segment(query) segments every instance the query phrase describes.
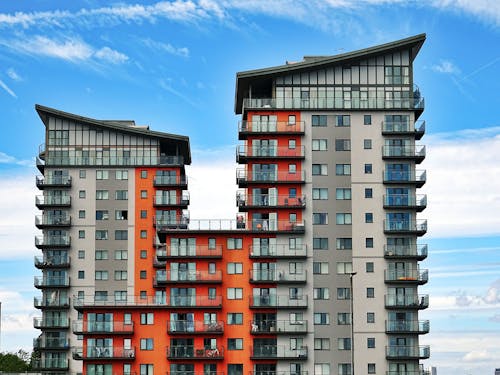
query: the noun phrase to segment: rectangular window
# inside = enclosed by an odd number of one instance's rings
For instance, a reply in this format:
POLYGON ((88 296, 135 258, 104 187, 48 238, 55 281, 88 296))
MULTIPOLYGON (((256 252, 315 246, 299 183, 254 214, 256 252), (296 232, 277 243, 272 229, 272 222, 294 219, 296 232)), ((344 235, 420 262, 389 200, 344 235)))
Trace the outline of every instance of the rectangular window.
POLYGON ((96 220, 108 220, 109 218, 109 214, 108 210, 97 210, 96 213, 96 220))
POLYGON ((140 210, 140 218, 142 219, 146 219, 147 217, 147 210, 140 210))
POLYGON ((373 213, 365 213, 365 223, 373 223, 373 213))
POLYGON ((328 198, 328 188, 313 188, 312 190, 313 200, 327 200, 328 198))
POLYGON ((372 174, 373 168, 372 169, 372 164, 365 164, 364 167, 364 173, 367 174, 372 174))
POLYGON ((336 164, 336 175, 344 175, 346 176, 351 175, 351 164, 336 164))
POLYGON ((140 258, 143 259, 147 259, 147 250, 141 250, 140 253, 140 258))
POLYGON ((121 280, 127 280, 127 271, 123 270, 117 270, 119 271, 114 271, 115 279, 116 280, 120 281, 121 280))
POLYGON ((376 364, 374 363, 368 363, 367 366, 367 370, 368 374, 376 374, 376 364))
POLYGON ((330 350, 330 339, 328 338, 315 338, 314 341, 314 350, 330 350))
POLYGON ((116 170, 115 173, 115 179, 118 180, 128 180, 128 171, 126 170, 116 170))
POLYGON ((126 230, 115 230, 115 240, 127 240, 128 238, 128 231, 126 230))
POLYGON ((339 225, 351 225, 352 223, 352 214, 350 213, 337 213, 336 216, 336 224, 339 225))
POLYGON ((108 190, 97 190, 96 193, 96 200, 108 200, 109 198, 109 194, 108 190))
POLYGON ((314 375, 330 375, 331 371, 330 370, 330 364, 328 363, 315 363, 314 366, 314 375))
POLYGON ((141 230, 140 233, 140 238, 142 239, 146 239, 147 237, 147 230, 141 230))
POLYGON ((367 348, 375 348, 375 338, 367 338, 367 348))
POLYGON ((95 271, 95 280, 108 280, 108 271, 95 271))
POLYGON ((228 338, 227 342, 228 348, 228 350, 243 350, 243 339, 241 338, 228 338))
POLYGON ((351 149, 351 143, 349 139, 336 139, 335 142, 335 151, 350 151, 351 149))
POLYGON ((337 274, 348 274, 352 273, 352 263, 350 262, 338 262, 337 265, 337 274))
POLYGON ((317 325, 329 325, 330 321, 329 320, 329 313, 314 313, 314 324, 317 325))
POLYGON ((364 125, 370 125, 372 124, 372 120, 371 115, 364 115, 364 125))
POLYGON ((313 127, 319 126, 323 127, 327 126, 327 115, 312 115, 311 121, 313 127))
POLYGON ((374 293, 374 288, 368 287, 370 288, 366 288, 366 294, 367 298, 375 298, 374 293))
POLYGON ((313 237, 313 250, 328 250, 328 238, 319 238, 315 237, 314 239, 313 237))
POLYGON ((364 149, 372 149, 372 140, 370 139, 364 139, 364 149))
POLYGON ((96 230, 95 232, 95 236, 96 240, 107 240, 108 238, 108 231, 106 230, 96 230))
POLYGON ((79 210, 79 218, 81 219, 85 219, 86 214, 85 210, 79 210))
POLYGON ((312 142, 312 151, 326 151, 327 149, 327 139, 313 139, 312 142))
POLYGON ((107 260, 108 258, 108 250, 95 250, 95 259, 98 260, 107 260))
POLYGON ((78 233, 78 238, 83 239, 85 238, 85 230, 79 230, 78 233))
POLYGON ((335 115, 335 126, 338 127, 349 127, 350 125, 350 115, 335 115))
POLYGON ((230 325, 242 325, 243 323, 243 313, 228 313, 227 316, 227 324, 230 325))
POLYGON ((86 198, 86 191, 84 190, 80 190, 79 193, 79 198, 83 199, 86 198))
POLYGON ((141 190, 140 194, 141 198, 142 199, 146 199, 148 195, 148 194, 147 190, 141 190))
POLYGON ((339 250, 352 250, 352 238, 337 238, 336 241, 336 249, 339 250))
POLYGON ((336 188, 336 199, 339 200, 351 200, 351 189, 349 188, 336 188))
POLYGON ((241 288, 227 288, 227 298, 231 300, 238 299, 242 299, 243 297, 243 289, 241 288))
POLYGON ((365 247, 368 248, 373 248, 374 246, 374 239, 372 238, 365 238, 365 247))
POLYGON ((338 338, 338 349, 341 350, 351 350, 351 339, 349 338, 338 338))
POLYGON ((329 298, 329 288, 325 287, 321 287, 323 288, 314 288, 313 291, 313 299, 318 300, 328 300, 329 298))
POLYGON ((238 249, 242 249, 242 238, 228 238, 227 241, 227 249, 230 250, 238 249))
POLYGON ((373 198, 373 192, 372 188, 365 188, 365 198, 373 198))
POLYGON ((341 375, 351 375, 351 364, 349 363, 339 363, 338 366, 338 374, 341 375))
POLYGON ((140 175, 141 175, 141 179, 146 179, 148 175, 148 171, 146 170, 141 170, 140 175))
POLYGON ((115 193, 115 200, 128 200, 128 190, 117 190, 115 193))
POLYGON ((374 263, 372 262, 366 262, 366 272, 369 273, 373 273, 374 271, 374 263))
POLYGON ((340 300, 347 300, 351 298, 350 288, 337 288, 337 299, 340 300))
POLYGON ((85 259, 85 250, 78 250, 78 259, 85 259))
POLYGON ((324 225, 328 224, 328 214, 326 213, 313 213, 313 225, 324 225))
POLYGON ((241 263, 228 263, 227 266, 227 273, 230 274, 242 274, 243 272, 243 264, 241 263))
POLYGON ((337 316, 337 324, 340 325, 350 325, 351 323, 351 314, 349 313, 338 313, 337 316))
POLYGON ((79 172, 79 176, 81 179, 85 179, 86 177, 86 170, 80 170, 79 172))
POLYGON ((154 349, 153 338, 141 338, 140 341, 140 349, 143 350, 152 350, 154 349))
POLYGON ((143 325, 153 325, 154 323, 154 313, 141 313, 140 316, 140 324, 143 325))
POLYGON ((228 364, 227 367, 227 375, 243 375, 243 364, 228 364))
POLYGON ((81 270, 79 270, 78 273, 78 279, 84 279, 85 277, 85 271, 81 270))
POLYGON ((375 313, 373 312, 367 312, 367 323, 375 323, 375 313))
POLYGON ((115 220, 128 220, 128 210, 116 210, 115 213, 115 220))
POLYGON ((109 179, 109 171, 105 170, 97 170, 96 173, 96 180, 105 180, 109 179))
POLYGON ((138 375, 153 375, 154 373, 154 365, 152 364, 140 364, 140 374, 138 375))
POLYGON ((313 274, 328 274, 329 272, 329 263, 327 262, 313 262, 313 274))
POLYGON ((312 175, 324 175, 324 176, 328 175, 328 171, 327 164, 312 164, 312 175))

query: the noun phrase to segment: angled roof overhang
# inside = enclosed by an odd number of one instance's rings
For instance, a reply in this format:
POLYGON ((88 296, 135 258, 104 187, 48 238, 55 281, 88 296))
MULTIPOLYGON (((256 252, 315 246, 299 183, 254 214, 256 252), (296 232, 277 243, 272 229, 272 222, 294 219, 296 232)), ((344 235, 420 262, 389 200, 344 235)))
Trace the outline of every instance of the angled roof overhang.
POLYGON ((328 66, 341 64, 345 64, 362 59, 366 59, 375 56, 393 51, 409 48, 411 52, 410 57, 412 62, 418 53, 426 38, 426 34, 419 34, 414 36, 388 43, 351 52, 331 56, 311 57, 305 58, 305 61, 261 69, 238 72, 236 76, 235 105, 235 114, 242 114, 242 105, 244 96, 249 90, 251 83, 255 81, 261 81, 273 78, 277 76, 289 73, 295 73, 314 70, 328 66))

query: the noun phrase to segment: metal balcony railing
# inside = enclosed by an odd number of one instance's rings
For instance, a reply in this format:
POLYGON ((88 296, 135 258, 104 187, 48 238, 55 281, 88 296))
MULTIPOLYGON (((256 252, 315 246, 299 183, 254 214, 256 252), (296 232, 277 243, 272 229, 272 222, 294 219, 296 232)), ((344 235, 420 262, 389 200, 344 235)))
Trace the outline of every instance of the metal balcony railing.
POLYGON ((249 270, 250 278, 250 282, 257 283, 259 282, 264 283, 303 283, 307 282, 307 275, 306 271, 298 273, 293 273, 286 272, 282 270, 249 270))
POLYGON ((168 359, 173 360, 179 359, 186 360, 193 359, 197 360, 201 359, 212 360, 222 360, 224 357, 224 347, 220 346, 207 348, 203 347, 181 346, 172 346, 166 348, 166 355, 168 359))
POLYGON ((250 246, 249 251, 250 258, 303 258, 307 257, 307 245, 296 245, 293 249, 287 244, 281 245, 255 246, 250 246))
POLYGON ((187 186, 188 182, 188 177, 186 176, 158 176, 158 175, 154 177, 153 185, 156 186, 187 186))
POLYGON ((427 220, 423 219, 419 220, 408 220, 410 221, 402 220, 384 220, 384 231, 387 233, 409 233, 419 235, 424 235, 427 231, 427 220))
POLYGON ((415 122, 405 121, 401 122, 393 121, 382 121, 382 135, 400 135, 413 134, 417 137, 421 137, 425 132, 425 121, 419 120, 415 122))
POLYGON ((37 308, 69 308, 70 304, 69 298, 65 297, 57 296, 57 294, 53 295, 52 297, 50 292, 49 294, 44 297, 34 297, 34 307, 37 308))
POLYGON ((69 328, 69 320, 68 318, 60 317, 55 318, 41 317, 34 317, 33 320, 33 324, 34 328, 42 329, 47 328, 69 328))
POLYGON ((297 360, 299 359, 306 360, 308 356, 308 349, 305 345, 299 348, 291 348, 287 346, 281 345, 262 345, 258 346, 251 347, 251 359, 293 359, 297 360))
POLYGON ((78 310, 82 310, 88 308, 102 308, 102 309, 119 307, 124 308, 147 307, 149 306, 159 308, 163 307, 168 308, 184 307, 201 308, 221 308, 222 300, 222 296, 218 295, 214 296, 145 296, 147 297, 141 296, 131 295, 124 299, 116 299, 112 297, 104 298, 96 298, 93 296, 84 296, 83 298, 73 297, 73 306, 78 310))
POLYGON ((284 320, 255 320, 250 322, 251 329, 251 333, 254 334, 303 334, 307 333, 307 320, 294 321, 284 320))
POLYGON ((35 239, 35 246, 38 247, 48 247, 46 246, 55 247, 66 247, 70 246, 71 241, 70 240, 70 236, 68 235, 47 235, 43 236, 36 236, 35 239))
POLYGON ((396 345, 392 346, 386 346, 386 359, 426 359, 430 357, 430 346, 403 345, 396 345))
POLYGON ((49 268, 68 268, 70 265, 70 257, 66 256, 50 256, 46 255, 44 256, 35 256, 34 261, 35 267, 40 269, 49 268))
POLYGON ((404 269, 402 270, 390 269, 385 271, 385 282, 394 283, 410 283, 425 284, 428 280, 428 270, 426 269, 422 270, 418 269, 404 269))
POLYGON ((250 296, 250 308, 265 308, 270 307, 275 308, 307 308, 308 304, 307 296, 298 296, 295 298, 291 297, 288 295, 265 295, 261 296, 250 296))
POLYGON ((305 182, 305 171, 287 172, 289 171, 278 171, 274 172, 268 171, 258 171, 260 172, 249 171, 245 169, 236 169, 236 180, 237 184, 242 185, 249 183, 292 183, 297 184, 305 182))
POLYGON ((389 195, 384 195, 384 207, 387 208, 404 208, 402 209, 414 208, 418 210, 423 210, 427 205, 427 195, 424 194, 420 195, 396 194, 389 195))
POLYGON ((43 207, 48 207, 52 206, 56 207, 63 206, 70 206, 71 204, 71 196, 67 195, 57 196, 43 195, 39 195, 35 197, 35 205, 40 208, 43 207))
POLYGON ((222 282, 222 273, 219 269, 214 272, 211 272, 203 270, 191 271, 177 271, 163 270, 156 272, 155 283, 156 285, 171 283, 218 283, 222 282))
POLYGON ((304 121, 299 121, 292 123, 285 121, 261 121, 257 122, 247 121, 240 121, 238 125, 238 129, 239 133, 278 133, 293 134, 297 133, 299 134, 304 133, 304 121))
POLYGON ((77 360, 86 359, 121 359, 131 360, 135 359, 135 348, 128 348, 113 346, 87 346, 85 351, 82 347, 74 347, 72 352, 73 358, 77 360))
POLYGON ((305 208, 306 204, 306 200, 304 195, 297 197, 291 197, 287 195, 271 195, 267 194, 257 195, 248 195, 243 192, 238 191, 236 195, 236 204, 240 209, 249 208, 264 208, 268 207, 285 208, 305 208))
POLYGON ((413 145, 401 146, 387 145, 383 146, 382 153, 383 158, 388 159, 415 159, 416 161, 420 161, 424 159, 426 155, 426 149, 424 145, 413 145))
POLYGON ((70 285, 70 280, 69 276, 65 275, 67 276, 36 276, 34 278, 34 286, 38 288, 47 287, 69 287, 70 285))
POLYGON ((33 365, 32 366, 34 369, 48 371, 53 370, 60 371, 67 370, 69 367, 69 363, 68 359, 50 358, 45 358, 41 359, 36 359, 32 361, 33 365))
POLYGON ((201 321, 175 320, 177 321, 167 321, 167 332, 170 334, 222 334, 224 331, 224 321, 213 321, 209 322, 201 321))
POLYGON ((429 332, 430 328, 429 320, 386 320, 386 333, 409 333, 424 334, 429 332))
POLYGON ((108 322, 100 322, 83 320, 74 321, 72 329, 75 334, 133 334, 134 330, 134 326, 133 322, 116 321, 108 322))
POLYGON ((41 337, 33 339, 33 349, 54 350, 58 350, 69 349, 70 345, 69 344, 69 340, 66 338, 57 338, 41 337))
POLYGON ((67 215, 60 215, 56 216, 46 215, 39 215, 35 216, 35 224, 38 228, 47 227, 66 227, 71 225, 71 218, 69 214, 67 215))
POLYGON ((169 258, 222 258, 222 245, 217 245, 212 248, 207 245, 198 245, 181 247, 177 246, 165 245, 160 245, 156 250, 156 257, 160 260, 165 260, 169 258))
POLYGON ((46 166, 100 166, 104 167, 108 166, 112 167, 117 166, 180 166, 184 165, 184 156, 162 156, 158 157, 138 156, 134 157, 120 156, 107 157, 85 156, 81 156, 71 155, 62 157, 58 156, 51 156, 51 150, 53 147, 49 146, 48 152, 44 158, 46 166))
POLYGON ((236 152, 236 158, 237 162, 241 162, 247 159, 251 158, 255 158, 264 159, 269 158, 273 159, 280 158, 288 158, 292 159, 305 157, 305 146, 297 146, 293 148, 278 146, 256 146, 238 145, 236 152))
POLYGON ((391 309, 426 309, 429 305, 429 295, 404 295, 386 294, 385 297, 385 307, 391 309))
POLYGON ((36 176, 36 186, 41 189, 42 189, 48 186, 61 187, 71 187, 71 183, 72 181, 70 176, 36 176))
POLYGON ((427 244, 412 244, 410 245, 385 245, 384 250, 384 254, 385 258, 399 258, 403 259, 406 258, 410 258, 420 260, 426 259, 428 252, 428 248, 427 244))
POLYGON ((189 220, 189 222, 183 221, 181 223, 177 223, 170 221, 165 222, 161 220, 156 222, 156 227, 158 231, 182 230, 199 231, 220 231, 246 230, 260 232, 260 231, 273 232, 300 233, 304 233, 305 229, 305 225, 304 221, 299 221, 293 222, 285 220, 268 220, 266 219, 254 220, 250 223, 246 222, 242 215, 240 219, 233 220, 229 219, 197 220, 189 220))

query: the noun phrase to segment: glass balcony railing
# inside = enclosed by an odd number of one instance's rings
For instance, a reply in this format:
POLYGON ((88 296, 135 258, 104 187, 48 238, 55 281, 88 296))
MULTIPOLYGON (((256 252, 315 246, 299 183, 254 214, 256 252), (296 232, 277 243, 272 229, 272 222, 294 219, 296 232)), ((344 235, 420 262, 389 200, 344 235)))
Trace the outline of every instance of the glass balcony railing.
POLYGON ((412 244, 408 245, 385 245, 384 250, 384 254, 385 258, 411 258, 419 260, 422 260, 426 258, 428 253, 428 248, 427 244, 412 244))
POLYGON ((40 359, 34 359, 32 363, 33 363, 32 367, 37 370, 50 371, 50 370, 61 371, 67 370, 69 368, 69 364, 68 359, 62 358, 44 358, 40 359))
POLYGON ((429 299, 428 295, 401 295, 387 294, 385 297, 385 308, 406 309, 426 309, 429 305, 429 299))
POLYGON ((69 328, 69 319, 67 318, 59 317, 55 318, 41 317, 34 317, 33 320, 33 324, 34 328, 40 329, 55 328, 69 328))
POLYGON ((160 186, 164 187, 165 186, 174 186, 187 187, 188 181, 188 177, 186 176, 158 176, 158 175, 154 177, 154 183, 153 181, 154 186, 160 186))
POLYGON ((384 159, 413 159, 418 162, 423 160, 426 155, 426 149, 424 145, 419 145, 399 146, 390 145, 386 146, 383 146, 382 155, 384 159))
POLYGON ((164 271, 158 272, 154 278, 154 282, 155 286, 172 283, 222 283, 222 273, 219 269, 214 272, 211 272, 203 270, 191 271, 164 271))
POLYGON ((156 206, 185 206, 189 205, 190 200, 190 196, 189 192, 185 191, 184 193, 183 191, 181 196, 167 197, 159 196, 155 196, 153 204, 156 206))
POLYGON ((85 350, 81 347, 73 347, 73 358, 77 360, 86 359, 122 359, 131 360, 135 359, 135 348, 128 348, 113 346, 87 346, 85 350))
POLYGON ((242 215, 240 219, 233 220, 229 219, 197 220, 189 220, 189 224, 185 221, 177 222, 170 220, 165 221, 161 220, 156 222, 156 227, 158 231, 163 232, 163 231, 167 232, 171 230, 209 231, 227 231, 242 230, 274 232, 297 233, 304 233, 305 229, 305 225, 304 221, 299 221, 293 222, 286 220, 268 220, 266 219, 254 220, 250 223, 246 222, 242 215))
POLYGON ((389 170, 385 170, 383 177, 383 182, 387 184, 412 184, 420 187, 424 185, 426 181, 426 171, 424 170, 407 171, 389 170))
POLYGON ((305 150, 304 146, 298 146, 294 148, 284 147, 267 147, 259 146, 261 147, 254 146, 238 145, 236 152, 236 159, 238 163, 243 162, 250 158, 263 159, 269 158, 273 159, 282 158, 291 158, 289 159, 304 158, 305 156, 305 150))
POLYGON ((251 321, 251 334, 278 334, 282 333, 305 334, 307 333, 307 320, 294 321, 284 320, 258 320, 254 321, 251 321))
POLYGON ((177 320, 175 321, 167 321, 167 332, 170 334, 222 334, 224 331, 224 321, 209 321, 211 322, 199 321, 177 320))
POLYGON ((293 248, 288 245, 279 245, 257 246, 250 246, 249 253, 251 258, 303 258, 307 257, 307 245, 297 245, 293 248))
POLYGON ((264 171, 258 172, 248 171, 245 169, 237 169, 236 179, 238 185, 244 185, 248 183, 293 183, 298 184, 305 183, 305 172, 303 171, 290 172, 286 171, 280 172, 262 172, 264 171))
POLYGON ((134 326, 133 322, 116 321, 106 322, 100 322, 83 320, 73 321, 72 329, 75 334, 133 334, 134 330, 134 326))
POLYGON ((431 375, 431 373, 429 370, 419 369, 417 370, 405 370, 397 371, 399 370, 391 371, 386 371, 386 375, 431 375))
POLYGON ((38 228, 51 227, 66 227, 71 225, 71 218, 69 214, 65 215, 59 215, 55 216, 49 215, 39 215, 35 216, 35 224, 38 228))
POLYGON ((409 333, 424 334, 429 332, 430 328, 429 320, 386 320, 386 333, 409 333))
POLYGON ((70 176, 37 176, 36 179, 36 185, 38 188, 51 187, 71 187, 71 183, 72 181, 70 176))
POLYGON ((222 258, 222 245, 217 245, 212 248, 207 245, 197 245, 181 247, 177 246, 163 245, 159 245, 156 250, 156 256, 158 260, 166 260, 170 258, 208 258, 206 259, 215 258, 222 258))
POLYGON ((382 122, 382 135, 409 135, 413 134, 419 139, 425 132, 425 121, 419 120, 411 124, 409 121, 404 121, 400 122, 396 121, 386 121, 382 122))
POLYGON ((261 296, 250 296, 250 308, 262 308, 273 307, 280 308, 308 308, 308 301, 307 296, 301 296, 291 297, 288 295, 265 295, 261 296))
POLYGON ((299 360, 297 359, 306 360, 308 357, 308 349, 305 345, 299 348, 293 348, 283 345, 259 345, 251 348, 251 359, 288 359, 299 360))
POLYGON ((236 196, 236 203, 238 207, 242 210, 250 208, 260 208, 264 207, 279 208, 306 208, 306 201, 305 196, 291 197, 288 195, 271 195, 267 194, 257 195, 247 195, 243 192, 239 191, 236 196))
POLYGON ((384 208, 389 208, 393 209, 402 208, 406 209, 409 208, 414 208, 420 211, 426 208, 427 204, 427 195, 424 194, 420 195, 396 194, 389 195, 384 195, 384 208))
MULTIPOLYGON (((123 166, 180 166, 184 165, 184 156, 176 156, 146 157, 148 156, 140 157, 141 156, 133 157, 122 156, 110 157, 95 157, 97 156, 87 157, 77 156, 71 155, 62 157, 58 156, 51 156, 51 152, 56 150, 54 146, 49 146, 48 151, 44 159, 46 166, 100 166, 104 167, 123 166)), ((74 150, 70 151, 74 154, 74 150)))
POLYGON ((57 196, 43 195, 39 195, 35 197, 35 204, 38 208, 47 207, 58 207, 65 206, 67 207, 71 205, 71 197, 67 195, 57 196))
POLYGON ((261 121, 257 122, 247 121, 240 121, 238 127, 239 133, 255 133, 259 134, 264 133, 273 133, 296 134, 304 134, 304 122, 302 121, 293 122, 293 123, 285 121, 261 121))
POLYGON ((214 347, 200 347, 186 346, 173 346, 167 347, 166 351, 166 355, 169 360, 177 360, 175 359, 187 360, 191 359, 198 360, 202 359, 209 360, 222 360, 224 357, 224 347, 220 346, 214 347))
POLYGON ((306 271, 298 273, 291 273, 283 271, 273 270, 250 270, 250 282, 253 283, 303 283, 307 282, 306 271))
POLYGON ((160 307, 171 308, 195 307, 200 308, 221 308, 222 304, 222 296, 218 295, 212 296, 203 295, 193 296, 140 296, 132 295, 118 299, 111 296, 107 298, 100 298, 93 296, 84 296, 83 298, 73 297, 73 304, 74 308, 81 311, 87 308, 102 308, 102 309, 119 307, 123 308, 148 307, 162 308, 160 307))
POLYGON ((38 337, 33 340, 33 348, 36 349, 50 350, 65 349, 69 349, 70 345, 69 344, 69 340, 66 338, 56 338, 42 337, 38 337))
POLYGON ((52 308, 56 309, 65 308, 69 308, 70 302, 68 297, 62 297, 57 295, 57 291, 54 294, 50 293, 44 297, 34 297, 34 308, 52 308))
POLYGON ((385 283, 416 283, 421 285, 427 283, 428 279, 428 270, 426 269, 422 270, 418 269, 406 269, 400 270, 390 269, 385 271, 385 283))
POLYGON ((34 261, 35 267, 40 269, 51 268, 68 268, 70 265, 70 257, 66 256, 49 256, 47 255, 42 257, 38 256, 34 256, 34 261))
POLYGON ((386 346, 386 359, 426 359, 430 357, 430 346, 398 345, 393 346, 386 346))
POLYGON ((265 371, 251 371, 250 370, 249 375, 308 375, 308 371, 269 371, 263 370, 265 371))
POLYGON ((403 220, 384 220, 384 232, 389 233, 407 233, 419 235, 424 235, 427 231, 427 220, 421 219, 423 220, 409 220, 411 221, 403 220))
POLYGON ((38 247, 69 247, 71 242, 70 240, 70 236, 68 235, 47 235, 43 236, 36 236, 35 239, 35 246, 38 247))
POLYGON ((34 285, 36 288, 59 287, 69 287, 70 285, 70 280, 69 276, 65 275, 67 276, 41 276, 43 277, 35 276, 34 279, 34 285))

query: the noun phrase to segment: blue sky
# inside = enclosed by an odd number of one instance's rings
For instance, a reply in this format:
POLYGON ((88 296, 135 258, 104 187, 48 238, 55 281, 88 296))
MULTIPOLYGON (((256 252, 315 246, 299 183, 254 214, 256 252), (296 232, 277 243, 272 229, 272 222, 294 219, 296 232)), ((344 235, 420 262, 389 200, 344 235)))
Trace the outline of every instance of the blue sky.
POLYGON ((428 157, 422 166, 428 170, 428 182, 422 191, 429 194, 429 208, 420 215, 429 220, 429 235, 422 241, 429 244, 430 257, 422 266, 430 269, 431 280, 421 291, 431 295, 431 307, 421 315, 423 319, 431 319, 431 333, 421 339, 422 344, 431 344, 432 358, 425 364, 437 366, 440 375, 492 373, 500 357, 500 168, 497 157, 500 146, 500 48, 500 2, 493 0, 438 0, 414 1, 384 0, 294 0, 226 0, 118 2, 81 1, 61 2, 42 0, 34 2, 0 2, 0 107, 2 111, 2 134, 0 138, 0 205, 6 214, 0 220, 0 297, 3 309, 1 350, 29 349, 36 333, 30 320, 39 313, 32 308, 33 285, 34 225, 34 157, 43 138, 43 127, 33 107, 37 103, 82 115, 105 119, 130 119, 158 130, 190 136, 194 164, 189 168, 192 218, 233 217, 234 208, 234 148, 237 143, 237 118, 234 114, 235 73, 241 71, 301 60, 303 55, 331 55, 359 49, 425 32, 428 38, 415 62, 415 80, 425 97, 427 133, 421 142, 427 145, 428 157), (221 183, 210 191, 202 182, 216 175, 221 183), (206 203, 218 201, 217 209, 206 203))

